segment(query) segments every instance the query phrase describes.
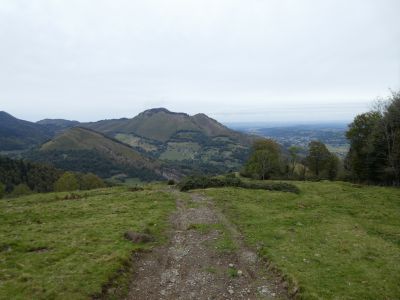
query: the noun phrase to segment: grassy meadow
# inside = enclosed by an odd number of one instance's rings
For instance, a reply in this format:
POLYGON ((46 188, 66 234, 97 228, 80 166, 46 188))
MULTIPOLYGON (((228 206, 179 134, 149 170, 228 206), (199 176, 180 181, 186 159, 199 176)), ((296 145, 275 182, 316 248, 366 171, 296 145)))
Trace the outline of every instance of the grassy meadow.
POLYGON ((87 299, 102 292, 102 285, 108 283, 130 258, 133 251, 145 248, 164 241, 162 233, 167 225, 167 217, 175 208, 174 198, 168 193, 148 189, 143 191, 133 192, 124 187, 118 187, 84 192, 76 192, 77 199, 64 199, 68 193, 37 194, 20 198, 0 200, 0 299, 87 299), (156 242, 151 244, 134 244, 123 237, 127 230, 150 233, 156 237, 156 242))
POLYGON ((244 235, 246 242, 258 250, 260 255, 264 257, 285 276, 292 289, 298 287, 298 296, 303 299, 400 299, 400 189, 361 186, 338 182, 295 182, 302 192, 298 194, 234 188, 223 188, 207 189, 205 193, 213 198, 215 202, 244 235))

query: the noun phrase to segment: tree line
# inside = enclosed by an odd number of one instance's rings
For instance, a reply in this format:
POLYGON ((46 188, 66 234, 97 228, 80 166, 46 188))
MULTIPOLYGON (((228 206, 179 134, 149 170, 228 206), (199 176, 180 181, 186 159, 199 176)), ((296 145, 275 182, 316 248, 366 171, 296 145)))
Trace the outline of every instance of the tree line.
POLYGON ((293 179, 300 180, 313 179, 317 180, 324 179, 328 179, 333 180, 337 178, 340 164, 339 158, 328 150, 325 144, 319 141, 311 141, 308 147, 306 156, 300 154, 305 150, 296 146, 285 149, 272 139, 262 139, 254 142, 249 159, 248 160, 241 171, 242 176, 263 180, 268 179, 293 179))
POLYGON ((21 160, 16 160, 0 156, 0 198, 6 195, 6 196, 15 197, 28 194, 57 191, 87 190, 90 189, 104 187, 105 183, 96 175, 89 173, 66 172, 49 165, 21 160))
POLYGON ((307 150, 294 146, 284 149, 281 145, 270 139, 265 139, 254 142, 250 156, 240 173, 244 176, 260 179, 295 179, 299 180, 316 179, 343 180, 362 183, 400 186, 400 92, 393 92, 389 98, 378 102, 371 111, 356 116, 346 132, 346 136, 350 144, 349 152, 343 161, 327 149, 326 145, 319 141, 313 141, 309 143, 307 150))

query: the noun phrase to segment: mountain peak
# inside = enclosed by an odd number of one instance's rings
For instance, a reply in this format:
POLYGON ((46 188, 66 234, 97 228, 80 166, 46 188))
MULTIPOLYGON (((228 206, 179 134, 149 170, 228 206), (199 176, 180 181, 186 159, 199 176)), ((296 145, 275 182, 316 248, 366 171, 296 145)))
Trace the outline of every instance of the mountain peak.
POLYGON ((140 115, 144 115, 149 116, 160 113, 163 113, 171 115, 180 115, 189 116, 188 114, 184 113, 177 112, 173 112, 165 108, 161 107, 159 108, 154 108, 143 111, 140 115))
POLYGON ((2 119, 6 118, 13 119, 17 119, 10 114, 4 111, 0 111, 0 118, 4 118, 2 119))

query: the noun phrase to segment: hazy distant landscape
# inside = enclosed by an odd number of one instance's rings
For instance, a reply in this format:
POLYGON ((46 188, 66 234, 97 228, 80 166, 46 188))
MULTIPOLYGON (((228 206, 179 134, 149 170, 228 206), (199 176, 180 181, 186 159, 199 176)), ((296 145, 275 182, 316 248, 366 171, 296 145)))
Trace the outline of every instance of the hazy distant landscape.
POLYGON ((346 137, 345 134, 348 128, 347 124, 343 123, 323 124, 325 123, 317 124, 313 124, 283 125, 277 126, 265 124, 248 124, 242 125, 239 123, 235 124, 232 124, 231 127, 242 132, 272 139, 285 147, 290 147, 291 145, 295 145, 305 149, 311 141, 316 140, 322 141, 330 150, 341 157, 345 157, 349 149, 349 142, 346 137))

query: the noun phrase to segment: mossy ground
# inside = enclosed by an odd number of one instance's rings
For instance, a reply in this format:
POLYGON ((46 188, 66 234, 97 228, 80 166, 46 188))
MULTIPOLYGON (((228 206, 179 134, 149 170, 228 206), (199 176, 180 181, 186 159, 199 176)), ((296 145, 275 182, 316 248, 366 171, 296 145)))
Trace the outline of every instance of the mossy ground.
POLYGON ((206 192, 238 227, 245 237, 246 242, 259 250, 260 255, 265 257, 293 283, 300 287, 298 295, 305 299, 400 299, 400 190, 392 188, 359 186, 337 182, 296 182, 301 192, 297 194, 235 188, 209 189, 206 192))

